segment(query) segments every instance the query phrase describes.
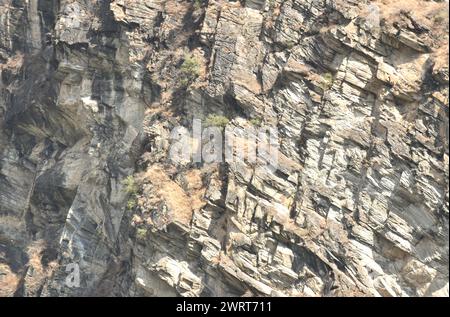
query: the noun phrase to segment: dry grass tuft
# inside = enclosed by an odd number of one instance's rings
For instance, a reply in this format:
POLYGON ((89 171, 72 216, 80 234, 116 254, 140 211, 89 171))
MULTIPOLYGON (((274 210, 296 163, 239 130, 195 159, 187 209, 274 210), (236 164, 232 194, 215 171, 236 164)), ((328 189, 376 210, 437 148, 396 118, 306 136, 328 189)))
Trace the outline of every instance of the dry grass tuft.
POLYGON ((17 289, 20 281, 18 276, 10 270, 9 266, 5 264, 0 263, 0 297, 12 297, 17 289))
POLYGON ((403 27, 414 27, 414 23, 428 30, 420 37, 432 48, 432 57, 435 62, 435 68, 448 67, 449 45, 449 36, 448 32, 449 24, 449 6, 448 2, 440 2, 429 0, 407 0, 403 1, 381 0, 373 0, 372 3, 378 6, 380 10, 380 18, 389 25, 397 24, 403 27))
POLYGON ((24 54, 22 53, 17 53, 9 58, 5 64, 0 64, 0 71, 6 69, 11 70, 15 73, 23 66, 24 62, 24 54))
POLYGON ((193 170, 189 171, 183 176, 187 184, 187 189, 186 191, 176 182, 170 179, 166 170, 159 166, 154 165, 145 172, 143 176, 144 182, 150 182, 153 186, 153 190, 157 190, 154 195, 164 201, 168 208, 170 221, 177 221, 185 225, 189 225, 194 211, 202 208, 205 204, 203 198, 205 191, 201 178, 201 172, 198 170, 193 170))

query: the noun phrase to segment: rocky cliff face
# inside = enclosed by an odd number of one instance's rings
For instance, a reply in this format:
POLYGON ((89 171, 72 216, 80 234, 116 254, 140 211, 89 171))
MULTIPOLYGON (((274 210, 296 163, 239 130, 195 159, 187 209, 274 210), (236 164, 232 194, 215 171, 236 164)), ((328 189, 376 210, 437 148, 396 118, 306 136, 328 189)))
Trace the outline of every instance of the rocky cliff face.
POLYGON ((448 80, 448 2, 409 0, 393 4, 388 1, 300 0, 185 1, 181 0, 0 0, 0 296, 74 296, 78 295, 147 296, 449 296, 448 80), (278 130, 279 148, 276 170, 238 158, 222 163, 186 162, 181 165, 171 161, 171 130, 179 125, 193 130, 193 119, 225 118, 238 140, 257 127, 272 127, 278 130), (79 271, 79 280, 67 277, 79 271))

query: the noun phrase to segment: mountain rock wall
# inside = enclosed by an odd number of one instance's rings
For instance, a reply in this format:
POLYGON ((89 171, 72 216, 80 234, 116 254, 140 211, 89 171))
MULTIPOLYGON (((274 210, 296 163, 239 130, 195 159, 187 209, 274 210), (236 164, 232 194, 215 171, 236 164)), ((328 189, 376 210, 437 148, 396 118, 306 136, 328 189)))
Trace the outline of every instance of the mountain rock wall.
POLYGON ((448 20, 448 2, 411 0, 393 4, 388 1, 314 0, 194 0, 0 0, 0 296, 448 296, 449 235, 448 20), (258 127, 277 128, 279 141, 277 169, 237 157, 224 163, 184 162, 181 166, 171 160, 171 132, 178 125, 193 131, 193 118, 209 121, 212 117, 225 118, 238 141, 258 127), (80 282, 67 279, 75 264, 80 282))

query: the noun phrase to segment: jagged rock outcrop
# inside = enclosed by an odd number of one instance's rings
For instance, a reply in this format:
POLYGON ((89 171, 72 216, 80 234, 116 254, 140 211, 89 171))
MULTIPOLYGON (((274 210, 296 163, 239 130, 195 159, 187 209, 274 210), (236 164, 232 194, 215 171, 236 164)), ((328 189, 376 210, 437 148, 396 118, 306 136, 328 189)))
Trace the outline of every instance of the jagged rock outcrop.
POLYGON ((37 296, 115 295, 119 296, 448 296, 449 231, 448 139, 448 2, 413 0, 392 4, 387 1, 313 0, 190 1, 176 0, 60 0, 0 0, 0 295, 37 296), (227 118, 227 128, 239 143, 259 127, 277 128, 279 140, 277 169, 235 156, 224 163, 190 162, 177 164, 171 159, 172 130, 179 125, 193 131, 193 118, 207 121, 213 115, 227 118), (67 284, 70 264, 79 266, 80 285, 67 284))

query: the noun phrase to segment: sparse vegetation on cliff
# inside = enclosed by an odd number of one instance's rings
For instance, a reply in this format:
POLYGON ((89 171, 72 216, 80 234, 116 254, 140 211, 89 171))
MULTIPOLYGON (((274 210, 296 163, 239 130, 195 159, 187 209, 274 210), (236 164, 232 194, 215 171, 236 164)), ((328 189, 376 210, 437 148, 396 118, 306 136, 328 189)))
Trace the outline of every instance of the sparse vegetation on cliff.
POLYGON ((449 25, 449 3, 445 1, 435 1, 413 0, 402 1, 382 0, 375 0, 371 3, 379 8, 381 24, 389 25, 393 25, 398 29, 402 29, 406 31, 411 31, 415 34, 431 48, 432 52, 432 57, 436 63, 436 67, 440 68, 448 65, 449 48, 449 35, 448 31, 449 25))
POLYGON ((187 86, 193 81, 200 75, 200 64, 198 60, 194 55, 190 54, 186 54, 184 58, 184 60, 180 68, 181 74, 181 83, 183 86, 187 86))
POLYGON ((137 183, 135 179, 132 175, 129 175, 123 182, 123 184, 127 193, 132 196, 135 196, 137 193, 139 188, 137 183))
POLYGON ((202 0, 194 0, 194 9, 197 10, 201 8, 202 4, 202 0))
POLYGON ((142 241, 146 240, 148 231, 146 228, 138 228, 136 231, 136 235, 137 239, 142 241))
POLYGON ((333 76, 332 74, 328 72, 329 73, 324 73, 321 78, 320 86, 323 91, 330 89, 333 84, 333 76))
POLYGON ((127 209, 129 210, 133 210, 137 205, 137 195, 139 190, 139 186, 135 179, 132 175, 129 175, 123 182, 124 187, 125 185, 125 190, 129 196, 127 203, 127 209))
POLYGON ((260 118, 252 118, 251 120, 250 118, 250 122, 253 126, 257 127, 261 127, 262 123, 262 119, 260 118))
POLYGON ((205 126, 207 127, 211 127, 215 126, 216 127, 225 128, 229 122, 229 119, 223 115, 211 114, 206 118, 205 122, 205 126))

